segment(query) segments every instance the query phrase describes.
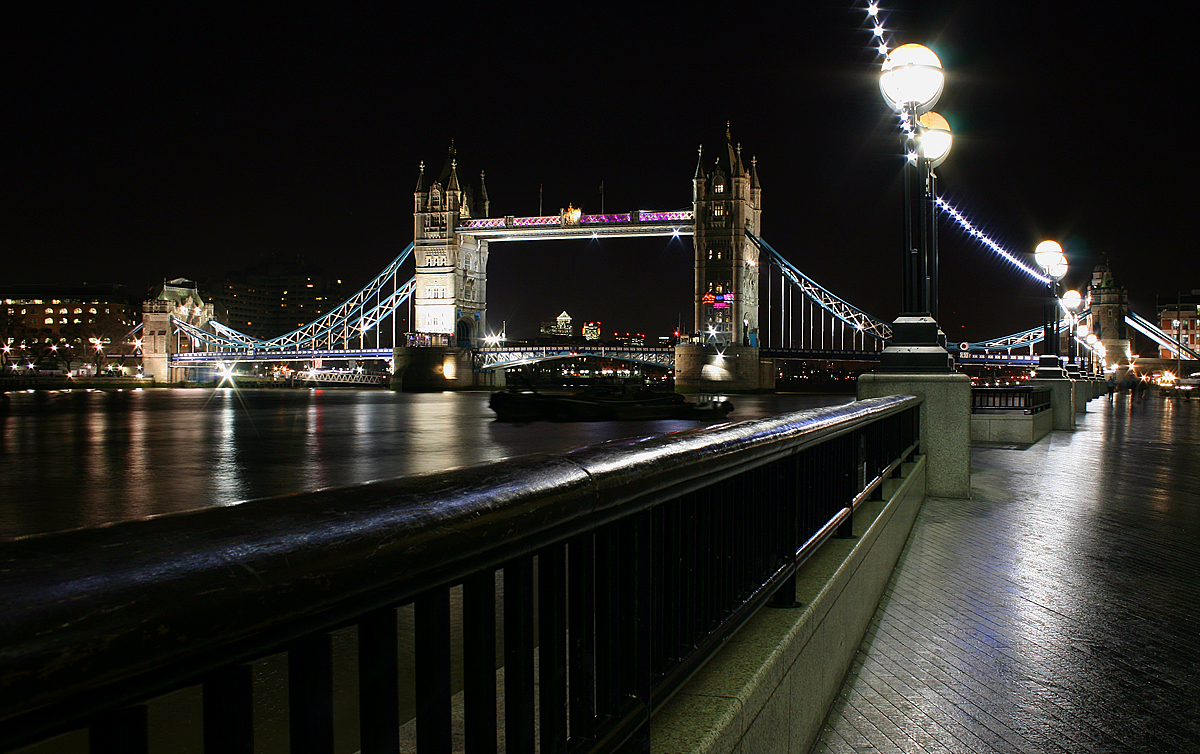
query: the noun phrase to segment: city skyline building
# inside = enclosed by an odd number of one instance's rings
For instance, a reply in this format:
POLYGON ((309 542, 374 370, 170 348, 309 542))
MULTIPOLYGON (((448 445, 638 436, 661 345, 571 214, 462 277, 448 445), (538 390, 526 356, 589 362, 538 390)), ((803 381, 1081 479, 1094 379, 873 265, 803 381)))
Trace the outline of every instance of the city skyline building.
MULTIPOLYGON (((1193 350, 1200 350, 1200 289, 1194 289, 1188 294, 1179 293, 1174 297, 1160 295, 1156 304, 1158 325, 1161 330, 1172 339, 1178 337, 1181 344, 1193 350)), ((1159 359, 1176 359, 1175 351, 1159 344, 1159 359)))
POLYGON ((574 332, 571 316, 564 310, 556 318, 554 322, 542 322, 540 329, 541 335, 573 337, 574 332))
POLYGON ((232 272, 223 279, 210 281, 204 297, 220 304, 229 314, 223 322, 234 329, 256 338, 270 338, 285 334, 312 321, 343 301, 345 295, 340 278, 326 274, 324 269, 302 255, 286 255, 276 254, 252 266, 232 272))
POLYGON ((0 345, 5 363, 14 365, 23 360, 27 364, 39 361, 68 362, 98 360, 96 356, 122 343, 140 319, 141 302, 131 295, 125 286, 112 284, 55 285, 33 284, 0 287, 0 345))

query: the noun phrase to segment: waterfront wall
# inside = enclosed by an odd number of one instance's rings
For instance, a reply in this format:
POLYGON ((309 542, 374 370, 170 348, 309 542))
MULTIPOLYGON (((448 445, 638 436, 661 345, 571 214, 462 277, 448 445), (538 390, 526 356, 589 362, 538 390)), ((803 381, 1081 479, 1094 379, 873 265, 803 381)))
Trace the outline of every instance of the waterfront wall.
POLYGON ((887 481, 883 501, 868 503, 855 514, 858 537, 831 540, 796 573, 798 607, 762 610, 652 718, 651 751, 655 754, 806 754, 816 739, 864 635, 904 545, 925 495, 925 457, 902 467, 903 479, 887 481))

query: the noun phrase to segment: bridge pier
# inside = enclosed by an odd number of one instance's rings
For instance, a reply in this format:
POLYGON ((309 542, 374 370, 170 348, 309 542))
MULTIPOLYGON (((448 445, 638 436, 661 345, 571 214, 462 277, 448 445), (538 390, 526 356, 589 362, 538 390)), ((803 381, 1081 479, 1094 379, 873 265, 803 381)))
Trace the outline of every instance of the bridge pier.
POLYGON ((391 384, 392 389, 407 392, 430 392, 471 388, 475 386, 472 349, 463 347, 416 346, 401 346, 394 350, 394 371, 391 384))
POLYGON ((758 346, 680 344, 675 347, 675 383, 677 393, 740 393, 773 391, 775 383, 774 360, 761 358, 758 346))

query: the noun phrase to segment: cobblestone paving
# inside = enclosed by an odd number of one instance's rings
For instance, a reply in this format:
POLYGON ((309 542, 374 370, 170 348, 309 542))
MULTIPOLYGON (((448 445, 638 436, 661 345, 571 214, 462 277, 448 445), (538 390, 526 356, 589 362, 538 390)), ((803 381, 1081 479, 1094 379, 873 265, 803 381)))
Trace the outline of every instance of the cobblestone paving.
POLYGON ((928 498, 813 753, 854 752, 1200 752, 1200 402, 1148 397, 1141 403, 1119 396, 1092 400, 1074 432, 1055 431, 1028 449, 977 445, 972 452, 972 500, 928 498))

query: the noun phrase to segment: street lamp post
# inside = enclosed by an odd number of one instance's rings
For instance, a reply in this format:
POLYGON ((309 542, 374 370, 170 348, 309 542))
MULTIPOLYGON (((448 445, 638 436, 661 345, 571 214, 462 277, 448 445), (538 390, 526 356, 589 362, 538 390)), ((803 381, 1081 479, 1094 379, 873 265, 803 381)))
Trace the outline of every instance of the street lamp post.
POLYGON ((1057 324, 1057 311, 1055 291, 1057 281, 1066 275, 1067 262, 1060 245, 1056 242, 1048 240, 1038 244, 1034 253, 1036 264, 1045 272, 1047 285, 1044 304, 1043 339, 1043 352, 1037 369, 1038 377, 1064 377, 1060 359, 1060 349, 1057 324))
POLYGON ((934 53, 923 45, 907 44, 894 49, 883 65, 879 85, 885 101, 900 114, 905 124, 904 219, 903 312, 893 324, 893 338, 881 354, 881 372, 952 372, 953 363, 937 327, 937 281, 938 277, 936 195, 934 169, 946 158, 953 140, 946 119, 930 110, 943 92, 944 76, 940 62, 934 53))
POLYGON ((1072 377, 1078 377, 1078 367, 1076 361, 1076 313, 1082 302, 1082 298, 1079 292, 1075 290, 1069 290, 1063 294, 1061 301, 1063 308, 1067 311, 1068 321, 1067 333, 1068 341, 1067 355, 1068 359, 1068 369, 1072 377))

